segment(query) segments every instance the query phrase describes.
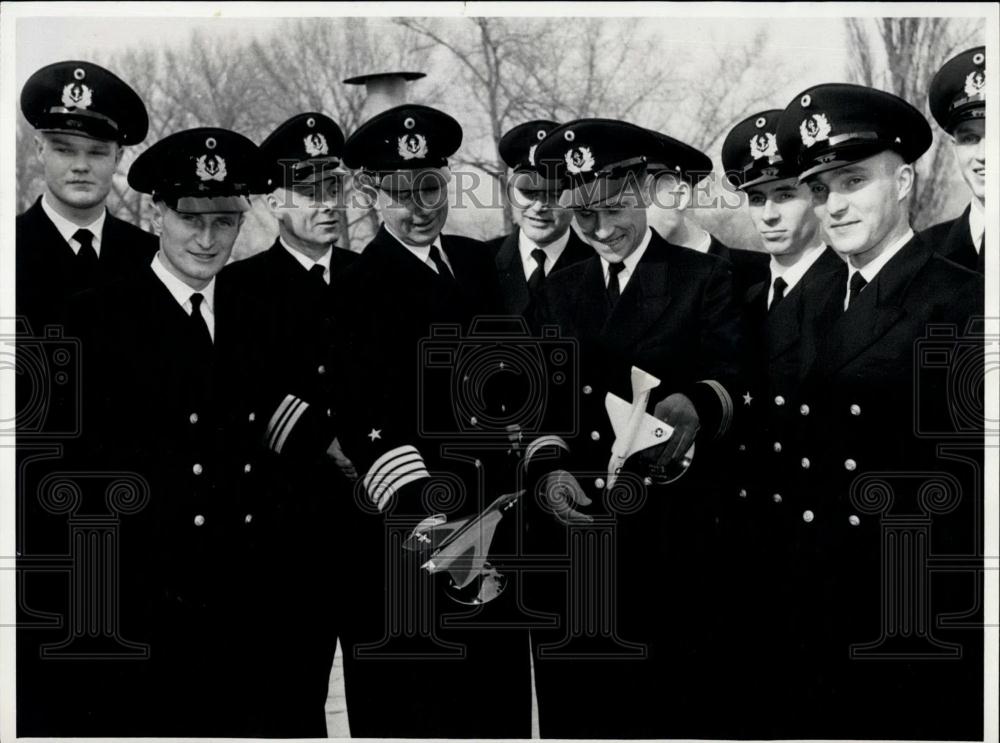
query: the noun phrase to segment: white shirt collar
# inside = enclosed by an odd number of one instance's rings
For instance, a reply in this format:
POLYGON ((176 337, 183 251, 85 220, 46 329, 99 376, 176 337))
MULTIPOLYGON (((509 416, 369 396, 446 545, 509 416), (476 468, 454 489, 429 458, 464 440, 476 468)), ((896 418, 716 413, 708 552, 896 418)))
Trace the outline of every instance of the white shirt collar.
POLYGON ((185 283, 168 270, 161 260, 159 251, 152 259, 151 266, 154 273, 161 281, 181 307, 190 315, 192 311, 191 295, 199 292, 204 298, 201 306, 202 314, 214 340, 214 300, 215 278, 214 276, 202 290, 196 290, 185 283))
POLYGON ((72 237, 80 229, 87 229, 94 235, 92 244, 97 255, 100 256, 100 247, 103 228, 108 210, 102 209, 99 216, 92 222, 85 226, 77 225, 59 214, 49 202, 48 194, 44 193, 41 202, 42 209, 52 222, 60 234, 69 245, 75 254, 79 252, 81 243, 72 237))
POLYGON ((894 243, 886 247, 880 255, 861 269, 856 268, 848 262, 847 292, 844 301, 844 308, 847 308, 849 300, 849 289, 851 280, 855 273, 860 273, 869 285, 881 270, 914 236, 913 228, 908 228, 906 233, 894 243))
MULTIPOLYGON (((622 261, 626 267, 618 274, 619 289, 623 293, 629 279, 634 272, 636 266, 646 251, 652 238, 652 230, 647 226, 645 234, 639 246, 627 257, 622 261)), ((609 279, 609 263, 602 255, 601 260, 605 283, 606 287, 609 279)))
POLYGON ((530 253, 536 249, 542 249, 546 255, 544 270, 545 276, 549 274, 568 244, 571 228, 567 228, 566 232, 560 238, 545 246, 540 246, 524 234, 524 230, 519 229, 518 245, 525 277, 528 279, 538 265, 530 253))
POLYGON ((983 205, 975 198, 971 202, 969 217, 969 226, 974 248, 978 253, 985 230, 985 217, 983 205))
POLYGON ((704 254, 708 253, 711 247, 712 235, 706 231, 700 241, 689 248, 704 254))
POLYGON ((777 262, 773 255, 770 259, 770 283, 768 297, 768 307, 770 307, 774 294, 774 283, 777 278, 782 277, 786 283, 785 295, 789 293, 821 255, 826 247, 822 241, 819 245, 807 248, 802 251, 794 264, 786 267, 777 262))
POLYGON ((329 284, 330 280, 330 267, 332 255, 332 246, 328 248, 324 254, 317 260, 313 260, 307 256, 291 247, 279 236, 279 242, 283 248, 295 258, 306 271, 310 271, 314 265, 318 265, 322 266, 324 270, 324 281, 329 284))
POLYGON ((436 246, 444 262, 454 275, 454 269, 441 244, 440 234, 436 237, 432 243, 424 246, 414 246, 409 244, 404 241, 385 225, 387 232, 412 254, 437 274, 438 269, 430 257, 430 251, 431 245, 436 246))

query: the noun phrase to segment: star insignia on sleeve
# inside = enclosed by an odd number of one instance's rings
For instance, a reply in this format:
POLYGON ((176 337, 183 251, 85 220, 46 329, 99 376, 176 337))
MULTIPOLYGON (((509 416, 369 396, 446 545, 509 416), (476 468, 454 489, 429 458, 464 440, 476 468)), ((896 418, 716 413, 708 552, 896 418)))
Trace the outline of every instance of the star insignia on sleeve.
POLYGON ((743 396, 744 406, 750 406, 753 398, 748 390, 743 396))
POLYGON ((367 435, 369 439, 373 442, 381 439, 381 429, 377 429, 373 428, 369 434, 367 435))

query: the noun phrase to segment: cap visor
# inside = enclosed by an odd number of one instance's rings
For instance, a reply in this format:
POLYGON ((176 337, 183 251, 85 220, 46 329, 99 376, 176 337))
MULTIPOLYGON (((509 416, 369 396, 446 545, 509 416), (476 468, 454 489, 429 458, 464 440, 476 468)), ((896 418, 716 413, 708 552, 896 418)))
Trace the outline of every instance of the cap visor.
POLYGON ((529 189, 550 188, 554 189, 562 184, 562 179, 558 178, 554 178, 548 179, 538 172, 530 169, 524 169, 513 172, 508 181, 510 186, 521 189, 529 189))
POLYGON ((200 197, 180 197, 173 209, 180 213, 211 213, 234 212, 242 213, 250 210, 251 206, 248 197, 232 195, 233 196, 200 197))
POLYGON ((562 193, 559 200, 560 206, 571 208, 590 208, 598 205, 605 206, 616 206, 621 197, 629 190, 625 186, 635 181, 634 177, 626 176, 617 178, 601 178, 584 182, 569 188, 562 193))

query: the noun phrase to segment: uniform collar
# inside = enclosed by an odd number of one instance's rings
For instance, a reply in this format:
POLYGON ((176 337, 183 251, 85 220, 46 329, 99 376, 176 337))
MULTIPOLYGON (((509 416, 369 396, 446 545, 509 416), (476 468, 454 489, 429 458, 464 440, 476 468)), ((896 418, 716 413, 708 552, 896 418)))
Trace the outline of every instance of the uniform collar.
POLYGON ((442 248, 440 233, 431 244, 420 246, 415 246, 407 243, 394 233, 385 225, 386 232, 391 236, 419 260, 429 266, 436 272, 437 270, 430 259, 430 249, 432 245, 438 248, 438 251, 445 263, 454 275, 454 269, 449 259, 442 248))
POLYGON ((182 281, 167 269, 160 257, 159 250, 154 256, 151 263, 151 267, 154 273, 158 277, 181 307, 190 314, 191 308, 191 296, 196 293, 200 293, 203 297, 202 308, 207 307, 214 315, 214 302, 215 276, 202 290, 196 290, 182 281))
POLYGON ((975 198, 971 201, 968 220, 973 246, 978 253, 985 230, 985 217, 983 205, 975 198))
MULTIPOLYGON (((619 275, 619 283, 631 276, 634 272, 636 266, 646 251, 652 238, 652 232, 651 228, 647 226, 645 234, 639 246, 626 258, 622 261, 626 266, 619 275)), ((605 282, 607 282, 609 271, 609 263, 602 255, 601 260, 605 282)))
POLYGON ((694 245, 690 246, 690 248, 704 254, 708 254, 711 248, 712 239, 712 235, 706 231, 705 232, 703 238, 694 245))
POLYGON ((100 256, 100 246, 103 228, 107 213, 106 208, 101 210, 100 215, 90 224, 83 226, 77 225, 59 214, 49 202, 48 193, 44 193, 41 200, 41 207, 64 239, 77 254, 81 244, 73 236, 79 229, 87 229, 94 235, 92 244, 96 253, 100 256))
POLYGON ((871 283, 882 269, 914 236, 913 228, 908 228, 907 232, 899 239, 882 251, 881 255, 861 269, 856 268, 848 262, 847 291, 844 302, 845 311, 848 306, 851 281, 856 273, 860 273, 867 283, 871 283))
POLYGON ((291 247, 279 236, 278 240, 280 244, 306 271, 310 271, 314 265, 319 265, 323 267, 325 276, 329 275, 332 255, 332 246, 328 247, 321 257, 317 260, 313 260, 307 256, 291 247))
POLYGON ((561 237, 546 246, 540 246, 524 234, 523 228, 518 230, 518 247, 526 277, 532 273, 537 265, 531 254, 534 249, 541 249, 546 254, 545 275, 549 274, 568 244, 570 236, 570 226, 561 237))
POLYGON ((781 277, 786 283, 786 294, 794 287, 822 254, 826 247, 821 241, 817 246, 807 248, 803 250, 795 264, 786 267, 778 263, 773 255, 770 259, 770 274, 772 287, 776 278, 781 277))

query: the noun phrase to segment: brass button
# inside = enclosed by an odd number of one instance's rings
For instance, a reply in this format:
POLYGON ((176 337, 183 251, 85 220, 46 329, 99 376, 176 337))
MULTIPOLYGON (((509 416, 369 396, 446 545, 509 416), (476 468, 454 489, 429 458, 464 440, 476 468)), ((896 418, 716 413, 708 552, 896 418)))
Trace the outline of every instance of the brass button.
POLYGON ((600 433, 595 430, 591 432, 590 436, 593 441, 599 441, 600 439, 600 433))
POLYGON ((593 390, 593 388, 589 385, 584 385, 582 389, 583 394, 588 395, 592 394, 593 390))
POLYGON ((253 515, 248 513, 247 515, 246 513, 244 520, 246 524, 250 524, 251 523, 253 519, 253 515))
POLYGON ((252 467, 251 463, 246 463, 244 466, 243 471, 248 474, 252 471, 252 467))
POLYGON ((199 418, 197 412, 192 412, 189 416, 189 420, 191 424, 195 424, 198 422, 199 418))
POLYGON ((809 469, 811 465, 811 461, 807 458, 803 457, 800 463, 802 468, 805 469, 809 469))
POLYGON ((256 418, 255 412, 251 411, 248 416, 248 421, 250 422, 254 422, 256 418))
POLYGON ((325 375, 326 373, 326 368, 323 364, 319 365, 317 369, 317 373, 320 375, 325 375))
POLYGON ((785 403, 785 399, 783 396, 779 395, 774 398, 774 403, 778 406, 783 406, 785 403))
POLYGON ((746 451, 746 445, 741 443, 738 447, 738 450, 742 452, 745 451, 746 451))
POLYGON ((194 522, 195 526, 200 526, 204 525, 205 521, 205 516, 199 514, 194 517, 194 522))
POLYGON ((802 515, 802 518, 805 523, 811 523, 814 519, 814 512, 811 510, 805 510, 802 515))
POLYGON ((475 416, 471 416, 470 419, 470 423, 473 427, 474 426, 478 425, 478 418, 475 416))
POLYGON ((775 453, 780 453, 782 450, 782 445, 781 443, 777 441, 773 443, 773 449, 775 453))
POLYGON ((844 466, 847 471, 853 471, 857 469, 857 464, 855 460, 849 458, 844 462, 844 466))
POLYGON ((203 474, 203 466, 199 463, 195 463, 192 467, 192 471, 195 476, 203 474))
POLYGON ((857 515, 851 514, 848 519, 850 526, 858 526, 860 523, 860 519, 857 515))
POLYGON ((808 404, 801 404, 799 411, 802 416, 808 416, 810 412, 810 408, 808 404))
POLYGON ((605 487, 605 483, 604 479, 600 478, 596 478, 594 482, 594 486, 598 489, 602 489, 605 487))
POLYGON ((776 493, 772 497, 772 501, 777 504, 781 503, 783 499, 781 495, 776 493))
POLYGON ((738 494, 740 498, 746 498, 748 494, 746 489, 745 488, 741 488, 738 494))
POLYGON ((850 406, 850 412, 852 416, 860 416, 861 412, 861 407, 855 403, 850 406))

